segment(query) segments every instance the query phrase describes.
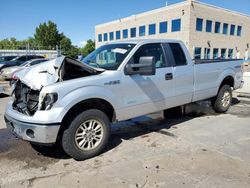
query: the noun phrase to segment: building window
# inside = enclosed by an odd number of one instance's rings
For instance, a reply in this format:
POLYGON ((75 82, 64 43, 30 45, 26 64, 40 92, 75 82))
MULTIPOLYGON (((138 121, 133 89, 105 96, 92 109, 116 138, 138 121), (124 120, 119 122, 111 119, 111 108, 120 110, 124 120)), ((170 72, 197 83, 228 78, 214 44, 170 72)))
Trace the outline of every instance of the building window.
POLYGON ((121 38, 120 31, 116 31, 116 40, 122 39, 121 38))
POLYGON ((159 28, 159 32, 162 33, 167 33, 167 26, 168 22, 166 21, 164 22, 160 22, 159 28))
POLYGON ((212 21, 211 20, 207 20, 206 23, 206 32, 212 32, 212 21))
POLYGON ((218 59, 218 52, 219 52, 218 48, 214 48, 213 51, 213 59, 218 59))
POLYGON ((139 36, 145 36, 145 32, 146 28, 145 26, 140 26, 139 29, 139 36))
POLYGON ((106 33, 104 33, 104 41, 107 41, 108 39, 108 34, 106 33))
POLYGON ((154 35, 156 32, 156 24, 150 24, 149 27, 149 35, 154 35))
POLYGON ((194 59, 201 59, 201 49, 199 46, 198 48, 196 47, 194 51, 194 59))
POLYGON ((127 39, 128 37, 128 31, 129 30, 125 29, 123 31, 123 39, 127 39))
POLYGON ((109 35, 109 39, 110 41, 114 40, 114 32, 110 32, 109 35))
POLYGON ((174 19, 176 20, 172 20, 172 26, 171 30, 172 32, 176 32, 181 30, 181 19, 174 19))
POLYGON ((196 31, 202 31, 203 24, 203 20, 204 19, 198 18, 196 20, 196 31))
POLYGON ((221 50, 221 58, 224 59, 226 58, 226 50, 227 49, 223 48, 221 50))
POLYGON ((102 42, 102 34, 99 34, 98 37, 98 42, 102 42))
POLYGON ((204 59, 210 59, 210 50, 211 52, 210 48, 205 48, 204 55, 204 59))
POLYGON ((238 26, 237 31, 237 36, 241 36, 242 26, 238 26))
POLYGON ((225 23, 223 25, 223 34, 227 35, 228 33, 228 25, 229 24, 225 23))
POLYGON ((233 58, 233 49, 228 49, 228 58, 231 59, 233 58))
POLYGON ((215 22, 215 33, 220 33, 220 22, 215 22))
POLYGON ((130 31, 130 37, 132 38, 136 37, 136 28, 131 28, 130 31))
POLYGON ((231 25, 230 30, 230 35, 234 35, 235 33, 235 25, 231 25))

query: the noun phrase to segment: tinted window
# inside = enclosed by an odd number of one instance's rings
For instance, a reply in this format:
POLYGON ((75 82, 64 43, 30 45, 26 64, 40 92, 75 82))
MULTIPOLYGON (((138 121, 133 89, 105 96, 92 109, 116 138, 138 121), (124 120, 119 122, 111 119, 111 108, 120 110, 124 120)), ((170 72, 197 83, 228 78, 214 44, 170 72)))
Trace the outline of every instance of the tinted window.
POLYGON ((149 35, 154 35, 156 32, 156 24, 150 24, 149 27, 149 35))
POLYGON ((31 66, 34 65, 47 61, 45 60, 36 60, 30 63, 31 66))
POLYGON ((142 46, 136 51, 131 60, 130 63, 138 64, 140 59, 140 57, 151 56, 155 57, 156 62, 155 67, 156 65, 156 68, 166 67, 166 62, 164 58, 164 54, 162 49, 161 44, 157 43, 153 44, 146 44, 142 46))
POLYGON ((231 25, 230 30, 230 35, 234 35, 235 33, 235 25, 231 25))
POLYGON ((129 30, 125 29, 123 31, 123 39, 129 38, 128 37, 128 31, 129 30))
POLYGON ((198 18, 196 20, 196 31, 202 31, 203 24, 203 20, 204 19, 198 18))
POLYGON ((120 31, 116 31, 116 40, 119 40, 121 38, 120 31))
POLYGON ((237 36, 241 36, 242 27, 240 26, 238 26, 237 31, 237 36))
POLYGON ((107 33, 104 33, 104 41, 107 41, 108 40, 108 36, 107 33))
POLYGON ((205 48, 204 55, 204 59, 210 59, 210 48, 205 48))
POLYGON ((221 58, 224 59, 226 58, 226 49, 222 48, 221 51, 221 58))
POLYGON ((102 34, 99 34, 98 37, 98 42, 102 42, 102 34))
POLYGON ((160 22, 159 27, 159 32, 162 33, 166 33, 167 31, 167 21, 163 22, 160 22))
POLYGON ((215 22, 215 33, 220 33, 220 22, 215 22))
POLYGON ((34 59, 39 57, 36 56, 26 56, 26 60, 29 60, 34 59))
POLYGON ((212 32, 212 21, 211 20, 207 20, 206 23, 206 32, 212 32))
POLYGON ((233 58, 233 49, 228 49, 228 58, 231 59, 233 58))
POLYGON ((22 61, 26 61, 26 56, 20 56, 20 58, 19 56, 17 60, 22 61))
POLYGON ((213 59, 218 59, 218 52, 219 52, 218 48, 214 48, 213 51, 213 59))
POLYGON ((110 41, 114 40, 114 32, 110 32, 109 35, 109 39, 110 41))
POLYGON ((228 33, 228 25, 229 24, 225 23, 223 25, 223 34, 227 35, 228 33))
POLYGON ((176 66, 180 66, 188 64, 187 63, 187 61, 184 53, 182 48, 179 43, 169 43, 170 48, 172 52, 175 63, 176 66))
POLYGON ((130 34, 131 38, 137 37, 136 36, 136 28, 131 28, 130 30, 130 34))
POLYGON ((198 48, 196 47, 194 51, 194 59, 201 59, 201 49, 199 46, 198 48))
POLYGON ((172 20, 172 26, 171 30, 172 32, 176 32, 181 30, 181 19, 174 19, 176 20, 172 20))
POLYGON ((145 36, 145 28, 146 30, 145 26, 140 26, 139 29, 139 36, 145 36))

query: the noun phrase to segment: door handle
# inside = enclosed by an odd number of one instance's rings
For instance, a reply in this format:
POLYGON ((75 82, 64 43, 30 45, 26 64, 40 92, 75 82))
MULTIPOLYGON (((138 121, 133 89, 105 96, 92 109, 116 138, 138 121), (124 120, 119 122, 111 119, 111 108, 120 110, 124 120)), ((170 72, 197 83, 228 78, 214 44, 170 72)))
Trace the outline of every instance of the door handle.
POLYGON ((173 78, 173 74, 171 73, 166 73, 165 76, 165 80, 172 80, 173 78))

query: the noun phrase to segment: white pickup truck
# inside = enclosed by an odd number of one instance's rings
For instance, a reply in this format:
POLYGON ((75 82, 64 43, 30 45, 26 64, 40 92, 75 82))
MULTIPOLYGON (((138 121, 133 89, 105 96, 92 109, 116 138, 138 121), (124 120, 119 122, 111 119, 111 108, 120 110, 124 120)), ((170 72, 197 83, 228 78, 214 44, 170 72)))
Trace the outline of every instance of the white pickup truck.
POLYGON ((139 40, 137 41, 128 41, 106 44, 97 49, 85 58, 83 63, 63 56, 58 58, 21 71, 16 75, 19 79, 15 84, 12 101, 8 103, 5 114, 5 119, 7 126, 17 137, 30 142, 33 147, 38 150, 59 142, 66 153, 77 160, 81 160, 92 157, 103 151, 108 142, 110 135, 110 123, 125 120, 163 110, 165 115, 182 105, 206 99, 212 99, 213 108, 218 112, 224 113, 229 109, 232 98, 232 90, 242 87, 242 60, 214 60, 192 61, 187 49, 182 42, 175 40, 139 40))

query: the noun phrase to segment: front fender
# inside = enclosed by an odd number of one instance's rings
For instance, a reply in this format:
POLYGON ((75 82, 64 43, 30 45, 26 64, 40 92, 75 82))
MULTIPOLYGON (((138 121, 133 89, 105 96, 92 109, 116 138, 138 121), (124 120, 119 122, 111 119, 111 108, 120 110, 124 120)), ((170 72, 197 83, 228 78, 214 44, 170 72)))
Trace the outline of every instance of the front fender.
POLYGON ((113 107, 116 112, 119 108, 118 100, 117 100, 119 97, 115 95, 112 91, 104 87, 98 86, 86 86, 88 87, 84 87, 76 89, 68 93, 59 100, 59 106, 63 106, 65 110, 61 113, 60 117, 61 121, 63 118, 70 109, 77 104, 83 101, 88 99, 97 98, 105 100, 110 103, 113 107))

